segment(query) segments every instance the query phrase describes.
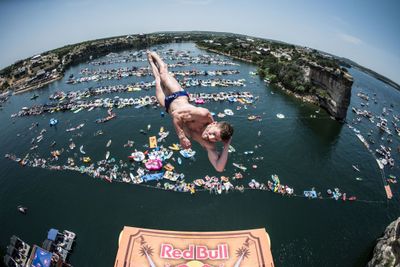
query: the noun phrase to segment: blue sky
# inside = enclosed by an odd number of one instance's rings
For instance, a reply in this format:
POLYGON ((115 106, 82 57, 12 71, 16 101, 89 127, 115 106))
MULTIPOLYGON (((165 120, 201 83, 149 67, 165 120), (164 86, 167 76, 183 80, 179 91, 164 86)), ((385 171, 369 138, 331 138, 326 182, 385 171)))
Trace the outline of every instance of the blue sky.
POLYGON ((400 20, 398 16, 400 9, 400 1, 394 0, 373 1, 369 0, 289 0, 274 1, 266 0, 250 0, 246 1, 226 0, 148 0, 144 1, 66 0, 0 0, 0 69, 26 57, 65 45, 98 38, 135 33, 163 31, 199 30, 222 31, 245 34, 272 39, 314 48, 351 59, 395 81, 400 84, 400 20))

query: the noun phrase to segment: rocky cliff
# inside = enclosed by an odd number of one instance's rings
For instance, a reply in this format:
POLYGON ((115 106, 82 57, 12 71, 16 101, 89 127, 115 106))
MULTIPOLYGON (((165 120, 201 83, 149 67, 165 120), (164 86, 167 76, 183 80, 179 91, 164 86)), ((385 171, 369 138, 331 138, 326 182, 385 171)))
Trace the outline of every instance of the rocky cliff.
POLYGON ((390 224, 386 229, 383 237, 379 238, 376 246, 373 253, 373 257, 367 266, 370 267, 382 266, 383 267, 400 267, 400 217, 390 224))
POLYGON ((341 120, 345 118, 347 113, 347 109, 350 103, 351 94, 351 90, 353 82, 352 76, 345 72, 339 69, 335 70, 324 68, 319 66, 315 64, 310 64, 310 69, 309 78, 311 82, 321 88, 317 93, 319 99, 320 105, 324 108, 333 116, 337 119, 341 120))

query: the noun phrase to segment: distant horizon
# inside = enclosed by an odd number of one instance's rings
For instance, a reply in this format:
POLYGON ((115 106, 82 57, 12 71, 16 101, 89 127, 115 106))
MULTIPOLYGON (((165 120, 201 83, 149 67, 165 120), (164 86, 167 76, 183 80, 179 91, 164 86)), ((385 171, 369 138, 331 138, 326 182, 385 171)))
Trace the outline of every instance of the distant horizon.
MULTIPOLYGON (((159 31, 151 32, 131 33, 113 36, 94 38, 96 39, 89 39, 74 43, 70 43, 54 48, 36 53, 24 58, 18 59, 15 62, 3 67, 0 66, 0 70, 8 67, 22 60, 28 59, 36 55, 42 54, 59 48, 70 45, 75 45, 81 43, 98 40, 115 38, 120 37, 132 35, 147 34, 171 33, 182 33, 199 32, 227 34, 241 35, 250 37, 257 38, 269 41, 281 43, 302 47, 307 47, 312 49, 316 48, 296 44, 274 39, 245 34, 243 33, 238 33, 223 31, 198 30, 190 30, 174 31, 159 31)), ((400 88, 400 83, 398 83, 392 79, 384 75, 357 62, 349 58, 341 56, 336 55, 322 50, 316 49, 317 51, 322 52, 326 54, 332 55, 339 58, 343 58, 351 61, 364 68, 369 69, 374 72, 384 77, 394 83, 400 88)))
POLYGON ((237 0, 153 0, 137 3, 126 0, 109 1, 103 0, 75 0, 61 1, 39 0, 35 1, 21 0, 17 1, 7 0, 0 0, 0 34, 3 40, 0 44, 0 68, 4 68, 22 59, 67 45, 92 40, 132 34, 162 32, 202 31, 234 33, 307 47, 340 57, 346 58, 399 84, 400 80, 398 73, 400 66, 400 36, 398 32, 400 25, 397 12, 400 8, 400 1, 390 0, 379 2, 372 0, 333 1, 321 0, 294 1, 286 0, 252 0, 244 2, 237 0))

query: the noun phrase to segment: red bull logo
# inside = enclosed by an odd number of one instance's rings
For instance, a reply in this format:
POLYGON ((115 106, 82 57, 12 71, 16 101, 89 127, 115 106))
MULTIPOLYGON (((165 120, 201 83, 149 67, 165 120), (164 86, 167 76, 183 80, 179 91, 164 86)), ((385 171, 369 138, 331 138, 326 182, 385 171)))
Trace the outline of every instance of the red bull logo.
MULTIPOLYGON (((189 245, 187 249, 182 250, 174 247, 170 244, 166 244, 162 243, 161 246, 160 258, 167 259, 172 259, 176 260, 180 259, 189 260, 229 260, 228 249, 228 244, 220 244, 214 249, 210 249, 206 246, 202 245, 189 245)), ((183 266, 178 267, 185 267, 185 265, 181 265, 183 266)), ((208 265, 203 266, 207 267, 208 265)))

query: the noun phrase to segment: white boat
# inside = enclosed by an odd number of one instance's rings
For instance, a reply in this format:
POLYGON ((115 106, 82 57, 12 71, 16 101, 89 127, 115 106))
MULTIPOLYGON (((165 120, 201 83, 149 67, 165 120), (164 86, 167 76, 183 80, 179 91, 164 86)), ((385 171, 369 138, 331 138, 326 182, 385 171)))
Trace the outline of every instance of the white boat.
POLYGON ((383 170, 384 169, 384 165, 382 163, 379 159, 376 159, 376 160, 378 164, 379 168, 383 170))
POLYGON ((284 119, 285 117, 283 114, 279 113, 275 115, 277 116, 276 117, 280 119, 284 119))
POLYGON ((359 172, 360 172, 360 171, 358 167, 354 165, 352 165, 353 169, 359 172))
POLYGON ((110 155, 110 152, 108 150, 106 153, 105 159, 106 158, 107 161, 110 155))
POLYGON ((242 165, 243 164, 233 163, 232 165, 237 168, 241 169, 242 171, 246 171, 247 169, 248 168, 242 165))
POLYGON ((77 113, 81 111, 82 109, 83 111, 83 107, 81 107, 77 109, 72 112, 77 113))
MULTIPOLYGON (((185 158, 192 158, 196 153, 196 151, 194 151, 191 149, 183 149, 185 150, 180 150, 180 154, 185 158)), ((179 162, 179 157, 178 159, 178 164, 179 162)))
POLYGON ((107 148, 110 147, 110 146, 112 142, 111 138, 107 143, 106 146, 107 148))
POLYGON ((226 109, 224 110, 224 114, 225 114, 229 116, 233 116, 234 114, 232 110, 230 109, 226 109))

